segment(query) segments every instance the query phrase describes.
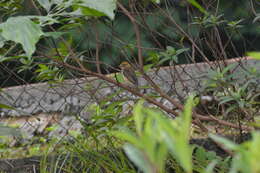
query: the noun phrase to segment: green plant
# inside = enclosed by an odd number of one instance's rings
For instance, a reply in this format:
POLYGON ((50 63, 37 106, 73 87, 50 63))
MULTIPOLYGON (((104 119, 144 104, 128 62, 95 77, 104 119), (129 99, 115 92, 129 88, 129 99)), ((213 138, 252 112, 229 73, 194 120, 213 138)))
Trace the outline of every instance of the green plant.
POLYGON ((220 19, 224 16, 223 15, 219 15, 217 16, 206 14, 205 16, 201 17, 196 17, 194 18, 194 22, 191 24, 200 25, 206 28, 217 26, 218 26, 226 22, 227 21, 220 19))
POLYGON ((106 101, 101 102, 100 105, 94 104, 84 110, 91 113, 91 115, 87 121, 83 120, 79 118, 84 128, 82 132, 76 131, 69 131, 69 137, 58 142, 62 149, 58 152, 54 152, 57 150, 52 149, 45 153, 41 161, 41 168, 42 172, 57 172, 61 170, 64 170, 68 172, 129 172, 135 172, 134 166, 120 148, 121 142, 118 140, 109 136, 110 130, 118 129, 117 126, 124 126, 131 127, 131 117, 125 115, 121 116, 123 100, 111 103, 110 99, 114 98, 114 94, 111 94, 106 101), (51 161, 49 155, 53 156, 51 161))
POLYGON ((178 64, 179 62, 180 55, 188 51, 189 49, 190 48, 186 48, 178 49, 177 50, 173 47, 169 46, 167 46, 165 51, 157 53, 150 52, 150 57, 145 60, 148 61, 152 62, 153 66, 158 66, 158 67, 167 62, 171 65, 178 64))
MULTIPOLYGON (((120 1, 108 0, 103 2, 90 0, 78 1, 67 0, 51 1, 36 0, 31 2, 38 14, 37 16, 19 15, 15 14, 19 6, 16 1, 4 1, 0 3, 1 7, 10 8, 11 15, 0 24, 0 43, 1 61, 6 63, 10 61, 19 62, 19 72, 30 71, 36 71, 40 80, 64 79, 60 67, 71 69, 71 74, 96 76, 116 85, 119 81, 114 81, 110 78, 105 78, 100 69, 95 73, 94 67, 102 64, 107 73, 111 71, 109 64, 115 61, 119 61, 121 57, 132 60, 138 56, 140 68, 142 73, 142 62, 146 56, 146 49, 159 50, 148 60, 157 65, 168 63, 172 65, 180 63, 181 56, 185 55, 188 59, 198 57, 208 58, 204 52, 204 46, 207 45, 208 55, 213 58, 228 57, 227 48, 232 47, 231 55, 242 54, 234 48, 233 37, 229 36, 229 32, 219 33, 219 28, 225 26, 235 34, 241 37, 236 31, 242 27, 242 19, 229 22, 219 8, 224 3, 228 5, 236 2, 218 1, 205 8, 194 0, 187 1, 199 10, 194 12, 185 2, 179 2, 181 12, 186 5, 188 12, 193 15, 188 17, 182 13, 175 13, 176 9, 174 5, 169 5, 174 1, 162 1, 160 5, 158 0, 151 0, 159 4, 151 4, 140 2, 126 6, 129 1, 120 1), (195 23, 200 27, 187 25, 194 14, 200 16, 202 12, 203 17, 198 17, 195 23), (81 32, 93 30, 92 23, 95 31, 84 38, 81 32), (117 15, 118 19, 112 22, 107 19, 115 19, 115 11, 117 3, 119 8, 117 15), (151 14, 156 14, 159 22, 155 21, 151 14), (228 37, 227 40, 220 38, 222 34, 228 37), (96 50, 96 59, 91 58, 96 50), (83 44, 79 46, 78 43, 83 40, 83 44), (166 46, 166 52, 161 52, 166 46), (44 43, 40 47, 37 43, 44 43), (50 48, 44 47, 50 44, 50 48), (190 47, 190 53, 186 47, 190 47)), ((55 161, 52 172, 59 171, 65 169, 70 172, 90 171, 97 172, 136 172, 133 163, 140 169, 146 172, 165 172, 169 163, 176 172, 192 172, 193 170, 201 172, 213 172, 215 167, 222 160, 212 154, 207 154, 200 149, 195 154, 198 164, 193 162, 192 155, 193 148, 188 144, 191 123, 192 103, 191 98, 188 102, 182 116, 173 120, 166 118, 164 114, 157 110, 143 108, 140 103, 135 109, 134 116, 136 132, 133 132, 132 119, 126 116, 121 116, 124 104, 122 100, 116 102, 112 99, 118 92, 108 97, 109 101, 99 102, 91 107, 97 112, 86 122, 78 118, 84 126, 86 134, 70 131, 71 139, 61 142, 63 152, 68 152, 72 155, 63 161, 60 167, 55 161), (122 139, 129 141, 124 146, 125 154, 121 149, 122 139), (108 136, 114 130, 113 134, 119 138, 108 136), (199 164, 203 165, 200 169, 195 167, 199 164), (65 161, 70 164, 63 166, 65 161), (76 167, 73 163, 79 163, 76 167)), ((219 102, 219 106, 225 107, 225 117, 230 117, 234 113, 238 115, 239 122, 244 117, 252 118, 259 105, 259 89, 257 79, 256 70, 249 70, 245 77, 249 82, 242 82, 242 87, 237 83, 232 82, 236 75, 229 74, 231 67, 222 70, 218 70, 209 81, 207 91, 212 92, 219 102)), ((154 101, 151 93, 144 95, 137 93, 139 97, 143 97, 154 104, 163 107, 160 103, 154 101)), ((41 152, 38 144, 27 148, 30 154, 37 154, 41 152)), ((49 166, 47 162, 43 162, 42 171, 49 171, 43 166, 49 166)), ((246 7, 245 2, 237 0, 240 6, 246 7)), ((249 10, 238 12, 242 17, 249 10)), ((4 9, 4 15, 8 14, 8 10, 4 9)), ((162 93, 163 96, 167 98, 167 94, 162 93)), ((259 19, 258 14, 254 21, 259 19)), ((6 145, 2 145, 5 150, 6 145)), ((158 91, 157 87, 153 88, 158 91)), ((172 111, 168 109, 168 113, 172 111)))
POLYGON ((233 151, 234 151, 234 155, 233 155, 231 167, 229 171, 229 173, 239 173, 237 172, 246 173, 259 173, 260 171, 259 161, 260 157, 260 152, 258 148, 260 144, 260 133, 257 131, 253 132, 252 133, 252 139, 243 143, 239 145, 234 143, 233 142, 222 137, 221 137, 211 134, 210 137, 214 140, 222 144, 227 148, 233 151))
POLYGON ((156 109, 148 108, 144 107, 141 101, 134 108, 133 113, 133 117, 116 115, 121 112, 121 103, 108 104, 108 102, 104 102, 102 107, 94 105, 89 108, 93 114, 89 124, 83 123, 85 127, 86 133, 81 133, 74 131, 69 132, 70 138, 65 140, 54 140, 48 143, 44 140, 47 145, 44 150, 37 145, 32 146, 28 151, 32 154, 37 154, 42 151, 46 151, 41 161, 40 170, 44 173, 64 171, 71 172, 123 172, 152 172, 156 173, 173 171, 177 173, 199 172, 200 173, 214 173, 212 172, 225 173, 237 169, 242 169, 238 165, 242 161, 244 165, 246 161, 255 164, 254 161, 258 159, 258 155, 251 157, 249 156, 256 151, 252 148, 257 148, 260 136, 256 135, 252 140, 240 145, 232 144, 230 148, 225 139, 216 138, 218 142, 227 143, 229 149, 233 149, 237 152, 238 156, 234 157, 232 163, 230 157, 224 158, 217 156, 215 152, 210 152, 201 147, 189 144, 190 135, 192 135, 191 122, 191 115, 194 104, 193 96, 190 96, 186 104, 182 115, 173 120, 166 117, 164 113, 156 109), (249 160, 242 160, 236 161, 237 158, 242 158, 239 152, 250 158, 249 160), (134 121, 134 127, 132 123, 132 118, 134 121), (250 152, 245 151, 250 148, 250 152), (229 168, 231 162, 233 166, 229 168))
POLYGON ((186 172, 192 172, 192 162, 191 158, 192 153, 192 149, 189 145, 189 141, 191 117, 192 101, 192 96, 187 102, 183 116, 179 117, 174 120, 167 119, 161 112, 147 109, 143 108, 143 106, 141 102, 135 107, 134 111, 134 115, 136 130, 136 132, 131 131, 128 129, 123 128, 118 131, 113 132, 113 135, 123 140, 126 140, 128 143, 124 145, 124 149, 127 155, 137 166, 141 170, 147 173, 159 173, 165 171, 165 162, 169 152, 178 162, 186 172))
MULTIPOLYGON (((217 102, 216 108, 220 107, 222 108, 221 112, 224 118, 233 119, 237 117, 239 121, 245 118, 248 120, 253 120, 254 117, 258 112, 260 108, 260 104, 259 100, 260 94, 259 82, 260 72, 253 68, 246 71, 238 72, 234 70, 235 65, 230 65, 221 70, 220 69, 209 71, 209 79, 206 81, 204 90, 207 94, 211 93, 214 98, 217 102)), ((214 114, 217 115, 217 113, 214 114)))
POLYGON ((216 172, 221 173, 225 173, 228 171, 230 164, 231 157, 221 158, 223 157, 218 156, 215 152, 206 150, 202 147, 198 146, 193 150, 195 150, 193 153, 193 158, 194 166, 193 170, 201 173, 216 172))
POLYGON ((228 170, 230 162, 230 156, 224 159, 216 155, 216 152, 210 152, 201 147, 189 144, 190 136, 192 134, 190 130, 191 120, 191 112, 193 105, 194 107, 193 97, 189 97, 182 116, 172 120, 168 118, 160 111, 143 107, 142 102, 139 102, 134 109, 135 131, 125 127, 122 127, 117 131, 111 133, 118 138, 127 142, 123 147, 125 152, 128 157, 141 171, 149 173, 160 173, 172 170, 177 173, 190 172, 196 171, 202 173, 218 172, 223 173, 228 170))

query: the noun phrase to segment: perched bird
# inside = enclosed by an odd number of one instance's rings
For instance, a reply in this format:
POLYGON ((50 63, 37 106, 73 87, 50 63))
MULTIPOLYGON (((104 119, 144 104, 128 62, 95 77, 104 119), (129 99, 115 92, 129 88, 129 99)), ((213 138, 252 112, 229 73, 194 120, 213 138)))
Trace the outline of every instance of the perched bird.
POLYGON ((133 67, 128 62, 124 61, 125 62, 122 62, 119 66, 121 70, 122 73, 127 80, 137 88, 138 88, 138 79, 135 73, 135 71, 133 67))

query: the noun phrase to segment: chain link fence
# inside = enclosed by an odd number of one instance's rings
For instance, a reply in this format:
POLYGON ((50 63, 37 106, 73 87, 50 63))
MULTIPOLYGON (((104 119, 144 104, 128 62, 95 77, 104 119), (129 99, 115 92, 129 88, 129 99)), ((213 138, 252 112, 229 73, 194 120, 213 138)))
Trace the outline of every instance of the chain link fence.
MULTIPOLYGON (((89 121, 93 111, 88 108, 92 105, 102 105, 102 102, 106 102, 105 106, 116 102, 123 101, 123 111, 124 113, 140 98, 120 89, 114 85, 96 78, 90 77, 67 80, 61 83, 40 83, 4 88, 0 95, 1 103, 11 107, 14 109, 1 109, 1 117, 0 122, 5 125, 17 127, 22 131, 24 140, 29 140, 36 135, 44 135, 58 137, 68 136, 70 130, 78 130, 82 129, 82 125, 79 120, 89 121), (45 132, 47 128, 55 126, 55 130, 45 132)), ((248 58, 238 58, 225 61, 212 62, 211 64, 205 63, 189 64, 165 67, 148 72, 148 74, 155 83, 160 87, 162 91, 166 93, 171 97, 183 103, 188 94, 195 92, 201 95, 205 94, 203 90, 203 86, 208 79, 208 74, 211 69, 223 68, 227 65, 233 64, 232 73, 239 74, 252 68, 260 69, 260 63, 255 60, 248 58)), ((163 105, 170 109, 176 108, 168 101, 160 96, 155 99, 163 105)), ((141 92, 147 94, 156 94, 156 91, 151 87, 144 87, 141 92)), ((139 79, 140 86, 149 86, 146 80, 141 77, 139 79)), ((10 145, 14 145, 18 142, 16 138, 10 145)), ((108 77, 115 78, 116 74, 112 74, 108 77)), ((238 76, 242 82, 245 80, 238 76)))

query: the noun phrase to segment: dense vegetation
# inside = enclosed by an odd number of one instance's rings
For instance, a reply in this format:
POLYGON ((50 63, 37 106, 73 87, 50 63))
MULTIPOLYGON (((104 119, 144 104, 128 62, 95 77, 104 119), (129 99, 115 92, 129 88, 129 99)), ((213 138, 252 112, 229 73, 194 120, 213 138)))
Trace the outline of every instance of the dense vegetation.
MULTIPOLYGON (((258 2, 241 0, 233 1, 201 2, 207 12, 202 13, 186 1, 170 0, 166 0, 154 5, 145 1, 135 2, 135 8, 130 10, 136 12, 135 19, 139 25, 140 39, 143 48, 142 55, 146 65, 157 60, 154 57, 157 52, 165 50, 167 46, 171 46, 177 49, 190 49, 180 56, 178 63, 187 63, 193 61, 199 62, 204 61, 206 56, 209 60, 238 57, 242 56, 249 51, 256 51, 260 49, 259 36, 259 27, 257 15, 259 8, 258 2), (192 39, 204 55, 201 54, 199 50, 195 50, 192 39), (194 60, 191 60, 191 55, 194 60)), ((64 7, 55 6, 56 0, 46 4, 40 1, 33 1, 13 0, 11 1, 2 1, 0 5, 0 20, 5 21, 12 16, 23 16, 30 15, 32 20, 40 22, 41 30, 45 32, 45 36, 39 33, 41 39, 37 44, 37 50, 33 54, 39 58, 33 60, 35 64, 40 63, 48 64, 51 63, 50 59, 44 57, 45 53, 49 56, 64 56, 70 51, 66 44, 70 45, 70 49, 73 50, 74 54, 82 60, 87 67, 94 71, 98 70, 94 62, 98 59, 101 62, 100 69, 103 73, 107 73, 116 71, 113 67, 117 67, 119 63, 125 60, 133 61, 137 59, 137 49, 133 49, 136 42, 135 29, 128 17, 120 9, 114 12, 115 5, 108 5, 100 6, 105 15, 109 15, 114 20, 110 20, 102 14, 92 14, 87 10, 81 12, 77 11, 78 7, 68 7, 73 4, 66 3, 68 8, 64 7), (102 16, 98 18, 94 18, 90 16, 102 16), (58 37, 63 35, 63 41, 58 37), (46 34, 55 32, 57 34, 46 34), (107 7, 110 9, 103 9, 107 7)), ((16 85, 35 82, 39 80, 36 73, 38 66, 30 64, 31 60, 16 57, 2 63, 1 74, 1 87, 16 85), (29 67, 25 67, 27 63, 29 67)), ((1 49, 1 54, 8 56, 21 56, 21 50, 19 45, 14 46, 10 42, 5 44, 1 49)), ((82 74, 70 74, 65 75, 66 78, 73 78, 74 75, 79 76, 82 74)), ((121 2, 126 8, 129 4, 127 0, 121 2)), ((10 33, 14 33, 14 29, 10 28, 10 33)), ((166 60, 163 64, 166 65, 170 62, 166 60)), ((114 3, 112 0, 107 3, 114 3)), ((66 70, 59 70, 63 72, 66 70)))
MULTIPOLYGON (((41 162, 36 169, 40 172, 141 172, 149 173, 180 172, 188 173, 195 172, 208 173, 212 172, 249 173, 259 173, 260 169, 258 162, 260 158, 260 136, 259 132, 260 88, 259 82, 260 74, 259 69, 246 69, 240 73, 232 73, 233 65, 217 69, 212 66, 208 79, 203 87, 203 91, 174 99, 150 78, 147 72, 156 70, 162 66, 169 66, 174 67, 178 64, 200 62, 208 63, 213 60, 223 61, 230 58, 244 56, 247 52, 255 58, 259 59, 260 42, 259 35, 259 1, 233 0, 235 1, 157 0, 117 0, 96 1, 90 0, 32 0, 28 1, 12 0, 2 0, 0 4, 0 54, 2 82, 2 87, 38 81, 61 82, 65 79, 89 76, 96 77, 122 89, 116 95, 126 91, 138 97, 135 101, 135 106, 129 106, 129 114, 123 111, 127 102, 126 98, 111 104, 109 99, 99 100, 98 104, 94 103, 85 109, 92 113, 89 120, 78 119, 82 124, 84 128, 82 133, 78 131, 68 131, 68 138, 45 138, 45 136, 35 136, 32 141, 9 148, 8 139, 3 133, 1 137, 0 155, 5 158, 12 157, 24 157, 40 155, 41 162), (118 65, 123 61, 128 61, 132 66, 149 84, 143 87, 152 92, 144 93, 127 85, 120 74, 115 78, 104 74, 120 71, 118 65), (239 144, 213 133, 208 128, 213 126, 227 136, 237 134, 239 144), (217 102, 210 105, 201 105, 201 99, 202 94, 211 96, 217 102), (174 105, 175 109, 169 108, 156 99, 161 97, 174 105), (201 141, 212 142, 206 146, 201 145, 200 140, 193 139, 194 136, 205 137, 201 141), (212 152, 207 149, 209 145, 215 147, 212 152), (244 135, 250 136, 244 140, 244 135)), ((1 108, 14 109, 6 105, 0 104, 1 108)), ((49 127, 47 131, 52 131, 54 127, 49 127)), ((7 128, 7 132, 17 133, 7 128)))

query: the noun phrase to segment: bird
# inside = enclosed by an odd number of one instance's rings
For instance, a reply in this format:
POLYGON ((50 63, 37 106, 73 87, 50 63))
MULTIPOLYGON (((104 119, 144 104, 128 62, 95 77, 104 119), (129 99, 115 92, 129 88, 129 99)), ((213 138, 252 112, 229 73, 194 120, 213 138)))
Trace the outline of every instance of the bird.
POLYGON ((128 81, 132 84, 137 88, 138 88, 138 79, 135 73, 135 71, 132 65, 125 61, 124 61, 119 65, 119 69, 120 68, 123 75, 126 79, 128 81))

